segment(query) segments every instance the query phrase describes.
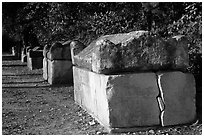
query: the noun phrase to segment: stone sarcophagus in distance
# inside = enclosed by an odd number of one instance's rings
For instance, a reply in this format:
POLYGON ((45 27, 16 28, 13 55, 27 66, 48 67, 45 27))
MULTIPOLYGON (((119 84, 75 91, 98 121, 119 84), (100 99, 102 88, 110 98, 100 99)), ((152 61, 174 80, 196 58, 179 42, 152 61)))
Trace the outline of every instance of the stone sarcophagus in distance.
POLYGON ((24 46, 21 51, 21 62, 27 62, 27 61, 26 48, 24 46))
POLYGON ((188 42, 186 36, 176 36, 165 40, 159 37, 150 36, 147 31, 135 31, 129 33, 109 35, 103 36, 94 41, 86 47, 81 43, 77 41, 74 41, 70 44, 71 48, 73 67, 74 85, 74 96, 75 102, 85 109, 104 126, 111 131, 128 131, 140 128, 159 126, 166 126, 191 123, 195 120, 196 113, 195 102, 195 83, 194 76, 186 71, 189 63, 187 47, 188 42))
POLYGON ((47 45, 44 47, 43 54, 44 57, 43 62, 43 78, 49 82, 51 84, 63 84, 72 83, 73 79, 72 68, 71 55, 70 46, 70 42, 68 41, 62 44, 59 42, 54 43, 52 46, 47 45))
POLYGON ((43 68, 43 51, 41 47, 37 47, 31 48, 32 47, 28 47, 26 48, 27 52, 27 56, 26 54, 27 58, 27 64, 28 68, 32 70, 36 69, 40 69, 43 68))

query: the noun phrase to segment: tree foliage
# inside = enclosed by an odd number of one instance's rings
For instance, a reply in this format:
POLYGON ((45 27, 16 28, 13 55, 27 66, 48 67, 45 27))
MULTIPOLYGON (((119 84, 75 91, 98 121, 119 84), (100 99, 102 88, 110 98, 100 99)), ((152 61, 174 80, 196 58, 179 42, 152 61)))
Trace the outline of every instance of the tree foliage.
MULTIPOLYGON (((86 45, 87 45, 94 39, 103 35, 128 32, 135 30, 149 30, 152 34, 164 37, 180 34, 188 36, 190 41, 189 50, 189 55, 192 63, 199 59, 201 54, 202 33, 201 29, 202 23, 202 3, 196 2, 148 2, 144 3, 138 2, 80 2, 44 2, 14 3, 8 3, 4 2, 2 7, 3 25, 3 32, 6 32, 12 38, 19 41, 23 41, 25 46, 32 45, 39 45, 43 46, 47 44, 51 44, 56 41, 65 41, 71 39, 77 39, 81 41, 86 45)), ((191 63, 191 69, 193 72, 197 68, 201 67, 200 63, 195 64, 191 63)))
POLYGON ((189 70, 197 74, 201 74, 202 70, 202 53, 201 55, 202 49, 202 7, 201 3, 185 3, 186 7, 185 5, 184 13, 181 18, 169 25, 167 29, 169 34, 172 35, 179 35, 177 34, 185 35, 188 37, 189 43, 190 43, 188 47, 189 47, 190 67, 189 70))

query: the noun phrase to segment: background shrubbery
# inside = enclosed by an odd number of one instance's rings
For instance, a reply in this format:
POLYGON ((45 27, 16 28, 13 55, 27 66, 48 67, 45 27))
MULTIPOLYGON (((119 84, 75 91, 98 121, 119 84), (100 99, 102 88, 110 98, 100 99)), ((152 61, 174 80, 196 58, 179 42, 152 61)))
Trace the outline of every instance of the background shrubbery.
MULTIPOLYGON (((105 3, 101 2, 95 3, 86 2, 74 3, 75 2, 67 3, 48 3, 44 2, 32 3, 9 3, 3 2, 2 6, 3 26, 3 33, 6 38, 12 39, 12 41, 19 41, 25 46, 31 46, 51 44, 56 41, 65 41, 71 39, 77 39, 81 41, 86 45, 87 45, 93 40, 103 35, 128 32, 136 30, 149 30, 153 34, 159 35, 166 38, 170 36, 181 34, 188 36, 190 42, 189 46, 190 66, 189 70, 195 74, 201 74, 201 63, 202 65, 201 57, 202 35, 202 3, 197 2, 185 3, 186 2, 178 3, 175 2, 171 3, 143 3, 139 2, 131 3, 120 2, 114 3, 109 2, 105 3)), ((7 49, 4 47, 9 45, 3 44, 3 49, 7 49)))

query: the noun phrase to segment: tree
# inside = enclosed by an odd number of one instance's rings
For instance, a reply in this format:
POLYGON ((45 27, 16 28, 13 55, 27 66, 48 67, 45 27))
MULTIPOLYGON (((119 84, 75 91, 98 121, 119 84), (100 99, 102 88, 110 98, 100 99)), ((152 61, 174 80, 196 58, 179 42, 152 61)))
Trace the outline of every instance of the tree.
MULTIPOLYGON (((189 46, 189 53, 192 63, 197 59, 197 55, 201 53, 202 33, 201 29, 202 23, 201 14, 202 16, 202 3, 196 2, 156 2, 145 2, 147 3, 135 2, 131 3, 127 2, 79 2, 81 3, 73 2, 69 3, 69 2, 31 2, 27 3, 3 3, 3 32, 8 34, 11 38, 20 40, 23 38, 25 45, 37 45, 36 41, 38 41, 39 45, 43 46, 47 44, 51 44, 56 41, 62 41, 77 39, 81 41, 87 46, 92 41, 102 35, 117 33, 123 33, 138 30, 149 30, 154 35, 159 35, 165 38, 169 37, 173 35, 182 34, 188 36, 191 44, 189 46)), ((195 63, 191 68, 195 68, 195 63)))

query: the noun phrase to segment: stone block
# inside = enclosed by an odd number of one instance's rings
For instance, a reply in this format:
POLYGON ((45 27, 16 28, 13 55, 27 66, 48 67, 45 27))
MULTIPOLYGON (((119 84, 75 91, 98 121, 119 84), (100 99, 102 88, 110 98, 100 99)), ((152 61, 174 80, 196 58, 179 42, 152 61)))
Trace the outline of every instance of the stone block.
POLYGON ((12 55, 15 56, 16 55, 16 51, 15 47, 12 47, 12 55))
POLYGON ((26 55, 27 59, 27 67, 30 68, 31 66, 31 57, 30 59, 29 54, 28 51, 26 55))
POLYGON ((163 122, 164 126, 166 126, 182 124, 190 123, 194 121, 196 117, 196 106, 195 97, 196 93, 195 84, 195 80, 193 74, 178 72, 167 72, 165 73, 160 73, 162 74, 161 79, 161 84, 164 97, 164 103, 165 107, 164 111, 163 122))
POLYGON ((26 47, 23 47, 22 49, 22 53, 25 54, 26 54, 26 47))
POLYGON ((185 124, 189 123, 193 121, 196 115, 195 100, 195 85, 194 78, 192 74, 184 73, 177 71, 170 72, 150 73, 133 73, 113 75, 109 75, 99 74, 92 72, 87 69, 80 68, 76 66, 73 66, 74 84, 74 98, 75 102, 85 109, 106 128, 112 131, 122 130, 127 131, 140 128, 144 128, 158 126, 165 126, 174 125, 185 124))
POLYGON ((43 50, 37 50, 37 47, 36 50, 30 49, 28 50, 27 55, 27 65, 31 70, 36 69, 44 68, 43 67, 43 50))
POLYGON ((21 62, 27 62, 27 55, 21 55, 21 62))
POLYGON ((32 58, 43 57, 43 50, 35 50, 31 49, 33 50, 29 50, 28 54, 30 55, 28 56, 32 58))
POLYGON ((27 46, 29 47, 25 47, 26 51, 27 63, 27 65, 30 69, 31 63, 31 59, 28 58, 30 58, 29 53, 30 50, 32 49, 31 46, 27 46))
POLYGON ((43 57, 44 55, 43 64, 43 78, 46 80, 48 80, 48 83, 53 84, 66 84, 71 83, 73 82, 72 69, 71 55, 70 46, 70 42, 72 41, 67 41, 62 44, 62 42, 57 42, 52 45, 53 46, 47 45, 45 46, 43 50, 43 57))
POLYGON ((26 47, 25 46, 26 52, 27 55, 27 52, 31 49, 33 48, 30 46, 26 47))
POLYGON ((153 73, 140 73, 117 75, 107 75, 99 74, 80 68, 73 66, 74 84, 74 97, 76 102, 90 113, 103 125, 108 128, 117 128, 140 127, 160 125, 160 121, 159 118, 160 112, 156 98, 159 93, 157 86, 156 75, 153 73))
POLYGON ((43 57, 32 58, 28 57, 27 60, 27 64, 28 68, 30 68, 32 70, 36 69, 40 69, 43 68, 43 57))
POLYGON ((33 51, 42 50, 43 50, 43 48, 39 46, 35 46, 37 47, 32 48, 33 51))
POLYGON ((46 80, 48 80, 48 59, 44 57, 43 60, 43 78, 46 80))
POLYGON ((85 47, 85 45, 79 41, 75 40, 71 42, 70 45, 71 53, 72 63, 75 64, 75 57, 73 56, 75 56, 82 51, 85 47))
POLYGON ((43 56, 47 58, 47 53, 49 52, 51 45, 45 45, 43 49, 43 56))
POLYGON ((97 73, 106 74, 115 74, 123 72, 140 72, 149 71, 170 70, 177 70, 181 71, 186 72, 187 68, 189 65, 188 52, 187 45, 188 41, 185 36, 176 36, 167 40, 165 40, 162 38, 154 36, 150 36, 147 31, 135 31, 130 33, 119 34, 109 35, 103 36, 94 41, 80 52, 76 55, 73 56, 74 60, 73 64, 81 67, 86 68, 97 73))
POLYGON ((48 53, 47 54, 47 58, 49 58, 51 60, 71 60, 71 57, 70 44, 64 44, 64 45, 59 42, 57 42, 53 44, 50 48, 48 53))
POLYGON ((168 39, 167 42, 167 49, 169 52, 169 56, 171 57, 170 60, 171 60, 173 65, 172 66, 173 69, 179 69, 181 70, 188 67, 189 65, 188 49, 188 45, 189 41, 188 41, 187 37, 186 37, 183 35, 178 35, 168 39))
POLYGON ((73 41, 70 40, 66 40, 68 41, 62 42, 62 45, 66 46, 70 46, 70 43, 73 41))
POLYGON ((43 49, 43 58, 44 56, 43 61, 43 78, 46 80, 48 80, 48 62, 47 53, 49 52, 51 45, 45 45, 43 49))
POLYGON ((22 48, 21 57, 21 62, 27 62, 27 60, 26 49, 24 48, 22 48))
POLYGON ((72 68, 72 62, 68 60, 53 60, 47 59, 47 64, 48 62, 47 67, 48 67, 47 71, 48 71, 47 75, 48 83, 53 84, 63 84, 72 83, 73 79, 72 68))

